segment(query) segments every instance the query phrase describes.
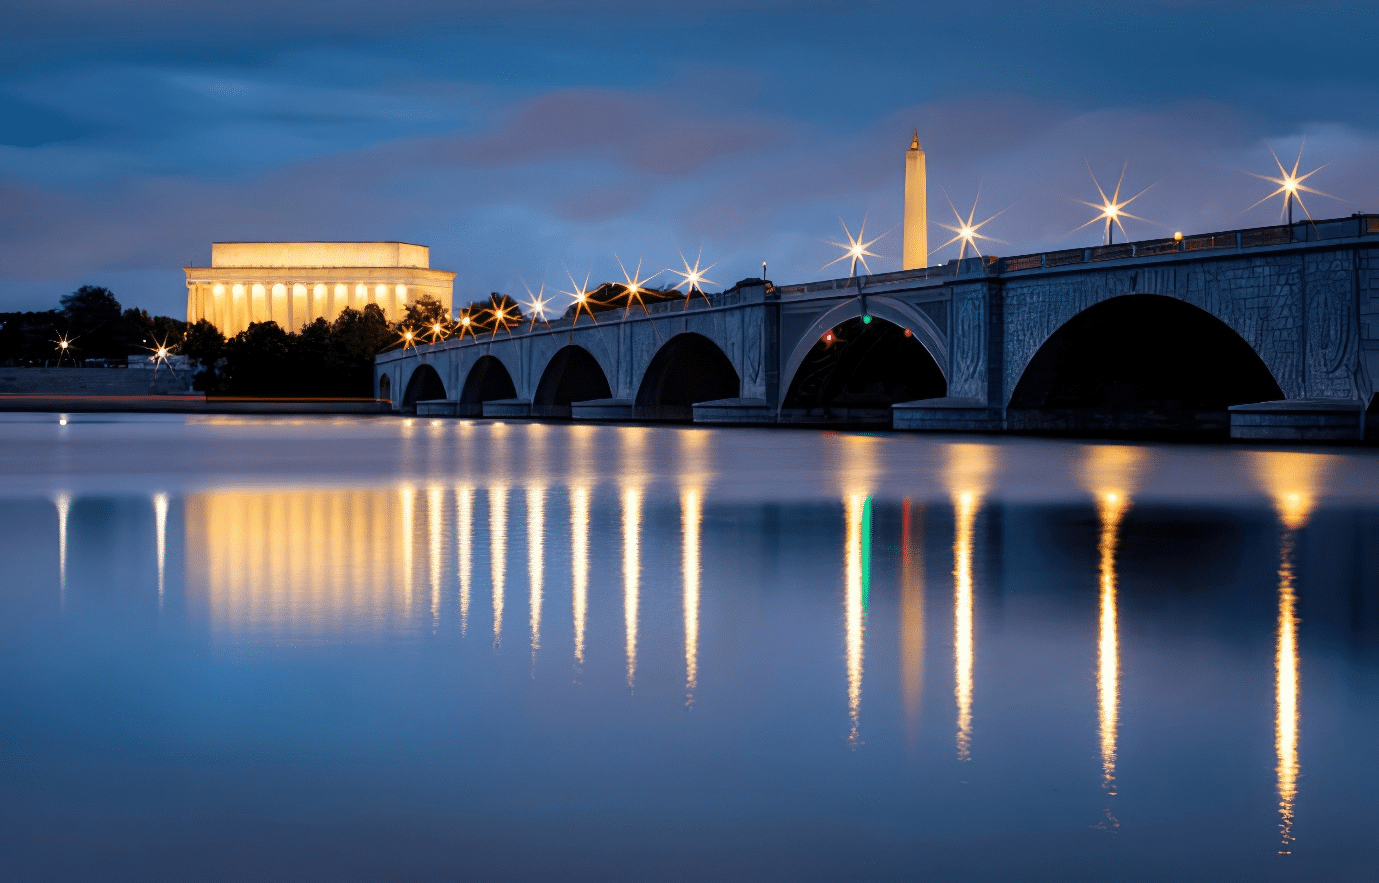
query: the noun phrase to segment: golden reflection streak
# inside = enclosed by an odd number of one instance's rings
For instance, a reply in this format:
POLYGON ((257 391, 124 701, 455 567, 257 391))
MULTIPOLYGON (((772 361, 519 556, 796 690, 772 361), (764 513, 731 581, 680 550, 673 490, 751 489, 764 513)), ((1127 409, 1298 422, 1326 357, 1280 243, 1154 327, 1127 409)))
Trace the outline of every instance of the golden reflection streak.
POLYGON ((461 636, 466 634, 471 595, 472 575, 472 554, 474 494, 472 489, 467 487, 456 488, 456 512, 457 566, 458 574, 461 636))
POLYGON ((166 535, 167 521, 169 506, 169 496, 165 493, 156 493, 152 498, 155 516, 157 563, 158 579, 158 600, 160 610, 163 605, 165 591, 166 535))
POLYGON ((415 487, 403 486, 399 490, 400 504, 402 520, 401 536, 402 544, 402 561, 400 562, 403 573, 406 605, 409 612, 412 608, 414 592, 413 572, 414 556, 414 530, 416 495, 415 487))
POLYGON ((625 488, 623 502, 623 553, 624 603, 626 636, 627 682, 630 689, 634 687, 637 663, 640 559, 639 538, 641 511, 641 492, 639 488, 625 488))
POLYGON ((1276 452, 1255 452, 1251 456, 1259 482, 1271 496, 1282 527, 1280 539, 1279 588, 1275 662, 1276 676, 1276 713, 1275 724, 1276 764, 1280 841, 1279 854, 1291 854, 1299 773, 1298 741, 1300 722, 1300 660, 1298 651, 1294 553, 1298 533, 1306 524, 1315 505, 1315 498, 1330 463, 1330 458, 1324 455, 1276 452))
POLYGON ((976 515, 980 504, 980 495, 974 491, 962 491, 955 496, 954 576, 955 580, 954 609, 955 695, 957 707, 957 750, 959 760, 970 761, 974 654, 973 597, 973 541, 976 515))
POLYGON ((441 594, 443 543, 443 516, 444 488, 434 485, 427 488, 427 504, 429 553, 429 579, 431 594, 432 629, 439 627, 441 594))
POLYGON ((908 497, 902 502, 901 589, 901 675, 908 741, 912 746, 917 738, 922 695, 925 636, 925 616, 923 586, 923 548, 922 507, 915 507, 908 497))
MULTIPOLYGON (((1130 504, 1128 496, 1122 491, 1104 491, 1098 499, 1101 528, 1099 543, 1100 561, 1100 616, 1098 650, 1098 689, 1099 731, 1102 765, 1102 787, 1112 797, 1116 796, 1115 778, 1116 774, 1119 700, 1119 667, 1116 553, 1121 522, 1130 504)), ((1106 812, 1108 824, 1119 828, 1119 823, 1108 807, 1106 812)))
POLYGON ((864 635, 863 536, 866 513, 866 496, 854 493, 845 499, 845 631, 848 683, 848 697, 850 724, 849 743, 854 749, 861 744, 859 733, 864 654, 864 635))
POLYGON ((685 636, 686 708, 692 708, 697 687, 698 668, 699 620, 701 568, 700 570, 702 506, 701 492, 697 489, 687 488, 681 494, 683 547, 682 554, 682 568, 684 589, 683 600, 683 609, 685 636))
POLYGON ((963 761, 970 760, 974 657, 974 589, 973 568, 975 524, 983 493, 989 482, 995 466, 992 445, 961 443, 948 445, 948 469, 947 480, 954 506, 955 527, 954 542, 954 692, 957 709, 957 726, 956 741, 958 758, 963 761))
POLYGON ((530 594, 530 621, 532 662, 534 667, 537 652, 540 648, 540 634, 543 599, 544 535, 544 517, 545 487, 533 487, 527 488, 527 519, 528 567, 530 594))
POLYGON ((589 557, 589 490, 585 487, 570 487, 571 552, 572 594, 575 662, 577 669, 582 669, 584 658, 588 597, 589 557))
POLYGON ((67 551, 68 523, 72 499, 68 493, 60 493, 53 497, 58 516, 59 542, 59 571, 60 605, 65 607, 65 592, 67 584, 67 551))
POLYGON ((1292 831, 1299 770, 1297 743, 1299 724, 1299 664, 1297 642, 1297 625, 1293 557, 1297 528, 1285 526, 1280 542, 1279 605, 1276 646, 1276 772, 1279 803, 1280 854, 1291 854, 1295 836, 1292 831))
POLYGON ((496 647, 501 641, 505 595, 506 536, 507 509, 507 487, 491 487, 489 491, 490 531, 490 563, 492 587, 492 599, 494 618, 494 642, 496 647))

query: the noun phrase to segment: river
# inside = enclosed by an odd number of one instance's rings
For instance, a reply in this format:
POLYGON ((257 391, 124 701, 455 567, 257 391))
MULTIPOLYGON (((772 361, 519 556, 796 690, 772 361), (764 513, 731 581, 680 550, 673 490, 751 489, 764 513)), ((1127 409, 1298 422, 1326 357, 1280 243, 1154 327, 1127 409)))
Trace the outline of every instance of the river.
POLYGON ((1067 440, 414 419, 0 414, 0 545, 6 565, 0 601, 0 866, 6 879, 497 879, 1369 880, 1379 861, 1379 756, 1379 451, 1086 443, 1067 440))

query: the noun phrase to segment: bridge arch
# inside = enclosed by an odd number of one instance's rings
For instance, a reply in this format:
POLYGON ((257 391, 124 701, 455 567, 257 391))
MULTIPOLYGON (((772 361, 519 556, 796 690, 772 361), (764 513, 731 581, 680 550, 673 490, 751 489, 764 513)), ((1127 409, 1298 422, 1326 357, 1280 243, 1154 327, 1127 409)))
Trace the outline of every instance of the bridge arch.
POLYGON ((613 398, 607 375, 595 356, 582 346, 575 344, 569 344, 554 352, 542 373, 532 400, 533 408, 556 408, 567 407, 575 402, 613 398))
POLYGON ((741 393, 741 377, 730 359, 716 343, 704 335, 693 332, 683 332, 668 339, 654 355, 643 376, 634 401, 634 416, 689 420, 692 416, 692 405, 700 402, 739 397, 741 393))
MULTIPOLYGON (((948 346, 946 336, 928 316, 908 303, 892 297, 877 296, 866 298, 866 313, 904 329, 910 330, 913 337, 923 348, 937 366, 946 383, 948 366, 948 346)), ((793 346, 782 373, 781 400, 782 405, 802 364, 826 333, 849 320, 863 316, 863 303, 861 297, 850 299, 832 308, 816 319, 793 346)))
POLYGON ((826 329, 812 344, 792 375, 781 403, 781 418, 786 421, 838 417, 837 410, 845 411, 850 419, 869 419, 890 423, 890 406, 901 402, 945 396, 948 387, 942 368, 912 330, 869 311, 868 316, 854 316, 826 329))
POLYGON ((1208 311, 1178 298, 1155 294, 1128 294, 1105 299, 1076 313, 1053 332, 1035 351, 1011 392, 1007 409, 1017 412, 1095 412, 1105 414, 1155 414, 1166 417, 1219 411, 1224 419, 1228 406, 1284 398, 1279 382, 1259 354, 1234 328, 1208 311))
POLYGON ((386 373, 379 375, 377 397, 380 400, 387 400, 391 401, 392 392, 391 388, 392 384, 390 376, 386 373))
POLYGON ((466 375, 459 402, 468 405, 476 405, 488 401, 517 398, 516 388, 511 375, 501 360, 492 355, 483 355, 473 364, 466 375))
MULTIPOLYGON (((427 363, 422 363, 414 369, 407 384, 401 404, 404 410, 414 409, 418 401, 426 401, 446 398, 446 392, 441 377, 435 368, 427 363)), ((380 392, 391 388, 391 381, 386 385, 380 380, 380 392)), ((383 380, 387 379, 385 374, 383 380)))

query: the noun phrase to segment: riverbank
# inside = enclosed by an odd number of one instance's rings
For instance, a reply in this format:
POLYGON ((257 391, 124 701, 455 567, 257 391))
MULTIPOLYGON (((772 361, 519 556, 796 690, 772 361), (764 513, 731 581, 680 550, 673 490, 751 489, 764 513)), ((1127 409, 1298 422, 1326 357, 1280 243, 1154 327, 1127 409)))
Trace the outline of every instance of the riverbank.
POLYGON ((387 414, 392 412, 390 402, 370 399, 268 399, 221 397, 208 398, 200 395, 111 395, 99 396, 39 395, 0 395, 0 412, 236 414, 351 414, 358 415, 387 414))

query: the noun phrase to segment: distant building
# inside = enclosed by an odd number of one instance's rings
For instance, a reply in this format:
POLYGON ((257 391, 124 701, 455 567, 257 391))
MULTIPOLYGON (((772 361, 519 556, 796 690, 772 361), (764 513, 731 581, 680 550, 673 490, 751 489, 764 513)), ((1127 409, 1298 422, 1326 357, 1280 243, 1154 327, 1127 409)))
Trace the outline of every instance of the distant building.
POLYGON ((188 292, 187 322, 207 319, 228 337, 246 329, 251 322, 274 321, 291 332, 319 317, 332 321, 346 306, 361 310, 369 303, 377 304, 390 322, 401 319, 407 307, 425 294, 442 304, 448 315, 452 309, 454 272, 429 268, 429 247, 398 242, 213 242, 211 267, 184 267, 188 292))

